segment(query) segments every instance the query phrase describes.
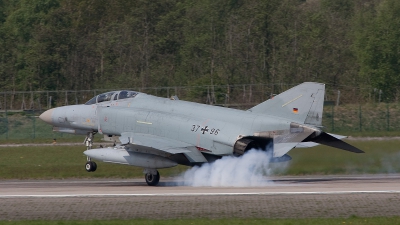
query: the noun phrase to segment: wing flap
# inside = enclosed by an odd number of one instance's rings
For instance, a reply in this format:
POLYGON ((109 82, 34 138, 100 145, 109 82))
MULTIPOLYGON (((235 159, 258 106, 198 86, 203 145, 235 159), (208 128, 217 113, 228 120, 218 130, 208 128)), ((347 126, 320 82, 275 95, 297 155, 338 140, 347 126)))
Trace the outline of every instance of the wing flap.
POLYGON ((190 145, 190 144, 163 137, 155 136, 155 135, 136 133, 122 133, 120 138, 121 144, 125 145, 127 144, 131 144, 148 147, 156 149, 174 154, 188 152, 190 152, 190 150, 184 149, 193 145, 190 145))
POLYGON ((208 162, 207 160, 201 152, 194 147, 192 148, 187 148, 191 150, 190 152, 185 152, 183 153, 187 158, 190 162, 198 162, 202 163, 204 162, 208 162))

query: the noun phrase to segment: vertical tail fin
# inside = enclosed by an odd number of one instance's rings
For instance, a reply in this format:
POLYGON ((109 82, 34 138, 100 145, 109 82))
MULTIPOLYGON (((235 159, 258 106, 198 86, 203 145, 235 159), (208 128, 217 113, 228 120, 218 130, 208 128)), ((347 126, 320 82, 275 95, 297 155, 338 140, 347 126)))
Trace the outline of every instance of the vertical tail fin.
POLYGON ((290 89, 276 96, 272 99, 270 99, 253 107, 249 111, 257 113, 268 114, 273 116, 285 118, 290 119, 294 122, 304 123, 316 126, 321 126, 322 120, 323 104, 324 100, 325 88, 325 84, 310 82, 305 82, 290 89))

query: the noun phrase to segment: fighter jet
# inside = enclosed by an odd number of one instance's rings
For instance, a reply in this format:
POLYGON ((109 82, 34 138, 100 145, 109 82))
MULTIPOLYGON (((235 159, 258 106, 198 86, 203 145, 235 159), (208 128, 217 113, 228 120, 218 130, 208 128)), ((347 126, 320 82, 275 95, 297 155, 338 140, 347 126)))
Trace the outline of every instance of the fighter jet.
POLYGON ((320 83, 306 82, 292 88, 278 95, 247 110, 241 110, 196 103, 180 100, 176 97, 168 98, 162 98, 134 91, 123 90, 104 93, 96 96, 84 104, 59 107, 47 110, 39 116, 41 120, 53 125, 53 131, 75 134, 86 135, 85 142, 88 150, 82 152, 88 157, 84 168, 89 172, 96 171, 97 165, 92 159, 112 163, 124 164, 143 168, 147 184, 153 186, 158 184, 160 177, 157 169, 173 167, 179 164, 193 166, 213 162, 225 156, 231 155, 240 157, 251 149, 260 149, 271 155, 271 161, 275 162, 286 161, 292 159, 287 153, 295 147, 309 147, 321 144, 356 153, 364 153, 361 150, 341 140, 344 136, 335 135, 327 133, 322 130, 322 119, 325 85, 320 83), (93 148, 93 135, 98 133, 110 137, 119 138, 120 144, 106 148, 93 148))

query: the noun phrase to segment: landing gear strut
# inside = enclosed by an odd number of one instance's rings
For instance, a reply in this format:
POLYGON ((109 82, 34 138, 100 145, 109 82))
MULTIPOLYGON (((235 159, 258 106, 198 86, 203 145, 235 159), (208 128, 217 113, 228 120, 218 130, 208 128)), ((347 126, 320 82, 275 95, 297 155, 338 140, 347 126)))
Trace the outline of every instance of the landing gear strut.
POLYGON ((84 141, 85 144, 87 148, 87 150, 91 149, 93 145, 93 136, 97 133, 92 132, 88 132, 86 137, 84 141))
POLYGON ((155 186, 159 183, 160 177, 159 172, 157 170, 153 169, 146 169, 144 170, 146 183, 150 186, 155 186))
MULTIPOLYGON (((87 157, 87 161, 85 165, 85 168, 87 172, 92 172, 96 171, 97 167, 97 165, 93 160, 92 162, 90 157, 87 157)), ((92 148, 93 144, 93 137, 95 133, 93 132, 89 132, 86 137, 84 141, 85 144, 87 148, 87 150, 90 150, 92 148)))

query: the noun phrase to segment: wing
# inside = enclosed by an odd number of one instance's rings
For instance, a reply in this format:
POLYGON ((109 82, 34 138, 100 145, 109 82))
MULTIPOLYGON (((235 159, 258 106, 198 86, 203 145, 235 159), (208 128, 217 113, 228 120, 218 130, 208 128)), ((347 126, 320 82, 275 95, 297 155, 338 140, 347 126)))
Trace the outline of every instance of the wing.
POLYGON ((168 157, 174 154, 179 154, 181 153, 185 155, 187 159, 191 162, 207 162, 206 158, 198 151, 196 147, 188 143, 187 143, 172 139, 149 134, 135 133, 127 132, 121 134, 120 140, 122 145, 125 145, 129 147, 131 151, 133 151, 150 154, 159 155, 164 157, 168 157))

